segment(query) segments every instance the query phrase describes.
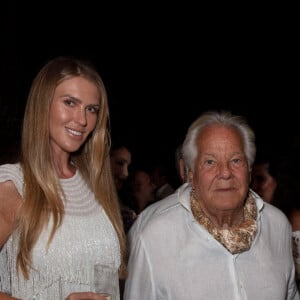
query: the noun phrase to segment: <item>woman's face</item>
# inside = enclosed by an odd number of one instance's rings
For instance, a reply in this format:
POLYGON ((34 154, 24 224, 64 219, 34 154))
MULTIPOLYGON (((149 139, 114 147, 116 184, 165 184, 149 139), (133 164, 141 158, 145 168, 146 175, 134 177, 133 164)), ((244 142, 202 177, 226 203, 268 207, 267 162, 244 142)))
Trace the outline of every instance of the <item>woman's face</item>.
POLYGON ((121 148, 113 150, 110 157, 111 161, 112 173, 115 181, 116 187, 119 191, 123 186, 124 182, 125 182, 129 175, 129 173, 128 169, 131 163, 131 154, 127 148, 125 147, 121 147, 121 148))
POLYGON ((56 87, 50 108, 49 124, 50 136, 50 143, 55 153, 64 152, 70 153, 77 151, 94 129, 96 125, 98 113, 100 107, 99 100, 100 96, 96 85, 81 77, 73 77, 73 78, 65 80, 56 87))
POLYGON ((190 179, 195 190, 196 197, 201 203, 204 210, 210 214, 215 214, 233 211, 240 208, 243 204, 247 196, 250 177, 246 157, 244 152, 242 139, 234 129, 218 125, 213 125, 204 129, 197 139, 197 144, 198 154, 195 160, 195 165, 194 172, 190 172, 190 179))

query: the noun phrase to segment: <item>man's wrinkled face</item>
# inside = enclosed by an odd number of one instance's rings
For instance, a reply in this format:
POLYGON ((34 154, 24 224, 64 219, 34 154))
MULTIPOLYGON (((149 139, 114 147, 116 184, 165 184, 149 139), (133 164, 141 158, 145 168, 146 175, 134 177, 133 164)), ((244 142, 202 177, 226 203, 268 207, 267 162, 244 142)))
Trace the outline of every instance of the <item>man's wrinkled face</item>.
POLYGON ((238 132, 234 128, 217 125, 211 125, 203 130, 196 140, 198 152, 195 162, 194 172, 190 171, 190 179, 195 190, 196 197, 201 203, 203 208, 210 213, 216 213, 217 211, 232 210, 242 206, 248 192, 249 182, 250 178, 247 160, 244 151, 243 142, 238 132))

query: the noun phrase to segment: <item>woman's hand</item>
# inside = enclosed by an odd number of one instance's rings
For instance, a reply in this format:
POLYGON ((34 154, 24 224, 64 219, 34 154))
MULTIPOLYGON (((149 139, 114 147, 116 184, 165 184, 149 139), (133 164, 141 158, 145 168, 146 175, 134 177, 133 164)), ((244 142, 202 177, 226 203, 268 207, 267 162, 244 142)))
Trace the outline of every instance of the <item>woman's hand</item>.
POLYGON ((111 300, 111 297, 108 295, 91 292, 77 292, 69 295, 65 300, 111 300))

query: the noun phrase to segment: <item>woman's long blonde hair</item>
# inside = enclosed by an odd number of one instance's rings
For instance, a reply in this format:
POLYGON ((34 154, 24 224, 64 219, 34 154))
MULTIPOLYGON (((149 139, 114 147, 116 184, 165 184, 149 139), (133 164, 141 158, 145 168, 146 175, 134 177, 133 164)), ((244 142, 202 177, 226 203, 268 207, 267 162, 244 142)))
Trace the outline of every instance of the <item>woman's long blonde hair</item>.
POLYGON ((17 267, 21 269, 26 279, 29 277, 29 269, 32 265, 31 252, 43 228, 48 222, 52 214, 54 224, 48 242, 48 246, 55 235, 56 230, 62 223, 64 212, 63 202, 61 198, 62 192, 61 188, 57 183, 57 176, 52 159, 49 134, 49 114, 51 102, 57 85, 63 81, 72 77, 81 76, 93 83, 98 87, 100 98, 100 107, 96 127, 84 144, 77 152, 71 154, 71 160, 77 167, 103 207, 112 223, 118 235, 121 251, 121 258, 120 277, 124 279, 125 273, 126 247, 126 237, 124 231, 117 194, 111 172, 109 152, 111 144, 110 140, 109 113, 106 90, 102 80, 97 71, 89 62, 69 57, 59 57, 51 60, 39 71, 32 84, 28 97, 24 116, 22 134, 22 152, 21 159, 24 175, 24 203, 21 210, 18 226, 20 237, 19 250, 17 260, 17 267))

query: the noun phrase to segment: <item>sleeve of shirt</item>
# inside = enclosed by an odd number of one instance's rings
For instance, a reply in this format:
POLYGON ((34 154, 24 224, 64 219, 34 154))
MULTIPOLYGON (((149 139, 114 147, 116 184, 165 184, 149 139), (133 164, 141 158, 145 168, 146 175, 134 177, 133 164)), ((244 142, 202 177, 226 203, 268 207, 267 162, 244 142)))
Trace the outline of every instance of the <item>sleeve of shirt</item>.
POLYGON ((289 282, 288 293, 288 295, 287 299, 292 300, 300 300, 299 292, 295 281, 295 277, 293 276, 291 276, 289 282))
POLYGON ((140 232, 141 215, 139 215, 132 225, 127 234, 127 238, 129 250, 129 252, 132 247, 133 249, 138 235, 140 232))
POLYGON ((131 248, 128 264, 128 275, 126 279, 125 285, 124 296, 124 300, 156 300, 155 290, 152 271, 151 264, 146 248, 141 235, 140 235, 137 237, 132 249, 131 248))
MULTIPOLYGON (((295 276, 295 266, 296 265, 292 264, 288 285, 288 295, 287 299, 290 300, 300 300, 299 292, 297 286, 295 276)), ((286 237, 289 237, 289 240, 285 243, 289 246, 290 260, 293 261, 292 248, 292 233, 290 225, 289 227, 288 225, 286 237)))
POLYGON ((287 299, 292 300, 300 300, 299 292, 298 289, 295 278, 295 267, 293 266, 291 271, 291 275, 289 279, 288 290, 288 295, 287 299))

